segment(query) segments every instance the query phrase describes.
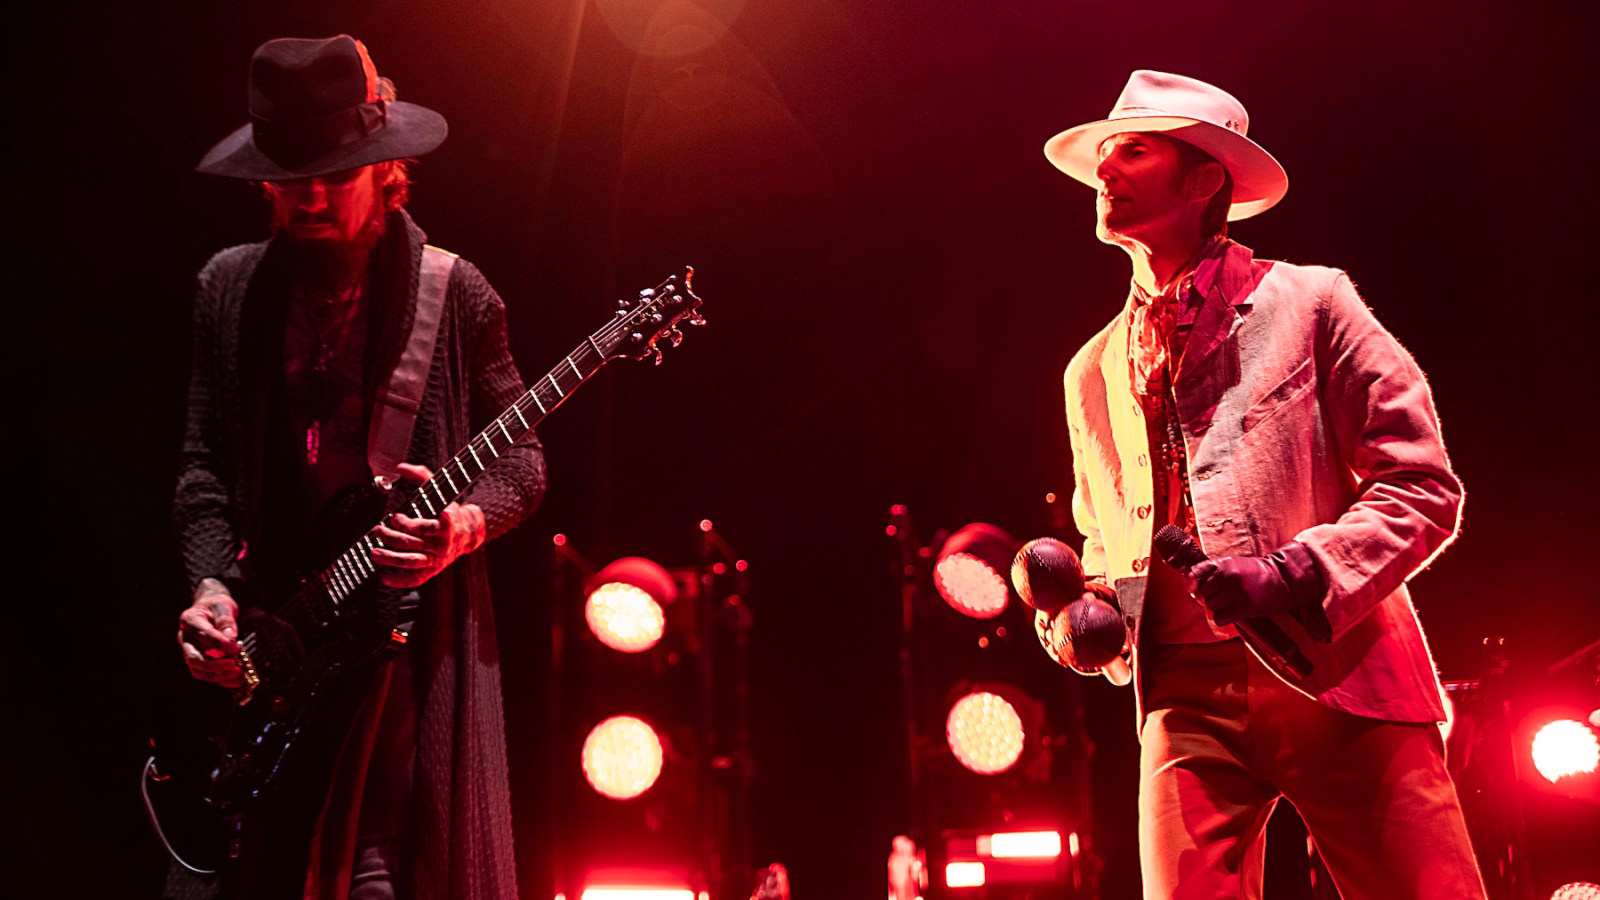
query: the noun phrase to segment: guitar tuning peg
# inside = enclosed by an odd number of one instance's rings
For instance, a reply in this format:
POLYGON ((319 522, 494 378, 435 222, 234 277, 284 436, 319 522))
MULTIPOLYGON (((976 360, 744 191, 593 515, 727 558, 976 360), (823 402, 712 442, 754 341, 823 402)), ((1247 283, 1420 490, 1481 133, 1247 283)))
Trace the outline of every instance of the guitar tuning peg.
POLYGON ((691 312, 688 318, 689 324, 696 326, 705 326, 708 322, 700 313, 697 309, 691 312))
POLYGON ((666 333, 672 347, 676 348, 681 344, 684 338, 683 334, 675 327, 669 329, 666 333))
POLYGON ((618 307, 622 310, 626 310, 630 309, 634 306, 635 302, 634 300, 627 298, 622 298, 617 300, 618 307))
POLYGON ((663 362, 663 354, 659 347, 651 345, 650 349, 650 353, 653 359, 653 363, 658 366, 663 362))
POLYGON ((639 291, 639 299, 647 299, 651 297, 655 294, 655 289, 649 288, 639 291))

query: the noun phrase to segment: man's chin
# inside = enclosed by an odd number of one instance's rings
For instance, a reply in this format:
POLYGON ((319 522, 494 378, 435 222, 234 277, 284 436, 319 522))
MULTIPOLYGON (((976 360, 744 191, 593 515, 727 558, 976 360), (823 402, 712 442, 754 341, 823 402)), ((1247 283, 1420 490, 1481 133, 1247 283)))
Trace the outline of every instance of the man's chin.
POLYGON ((287 235, 293 240, 310 243, 332 243, 343 242, 349 240, 336 227, 329 225, 317 224, 315 225, 291 225, 287 230, 287 235))
POLYGON ((1123 234, 1113 225, 1108 223, 1102 218, 1097 220, 1095 233, 1098 240, 1103 243, 1120 246, 1128 243, 1129 238, 1123 234))

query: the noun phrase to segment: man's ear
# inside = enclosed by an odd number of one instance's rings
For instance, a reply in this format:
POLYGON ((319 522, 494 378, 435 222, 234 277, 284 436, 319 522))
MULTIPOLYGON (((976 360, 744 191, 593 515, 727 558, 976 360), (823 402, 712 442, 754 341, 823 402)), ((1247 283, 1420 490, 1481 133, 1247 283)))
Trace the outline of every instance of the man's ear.
POLYGON ((1219 163, 1212 161, 1203 164, 1191 171, 1188 181, 1188 189, 1191 199, 1204 202, 1210 200, 1223 186, 1226 176, 1225 168, 1219 163))

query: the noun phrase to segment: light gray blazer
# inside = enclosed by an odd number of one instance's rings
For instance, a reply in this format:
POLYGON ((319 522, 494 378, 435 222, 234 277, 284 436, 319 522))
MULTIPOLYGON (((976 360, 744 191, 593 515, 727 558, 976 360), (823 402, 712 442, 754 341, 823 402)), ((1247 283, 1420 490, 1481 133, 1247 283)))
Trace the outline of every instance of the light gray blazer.
MULTIPOLYGON (((1378 323, 1341 270, 1254 259, 1250 249, 1229 243, 1220 273, 1206 295, 1173 384, 1188 457, 1192 498, 1203 548, 1210 557, 1266 554, 1294 539, 1306 545, 1329 581, 1321 609, 1273 616, 1314 664, 1309 679, 1274 669, 1288 683, 1330 707, 1391 722, 1443 721, 1442 690, 1404 581, 1429 563, 1458 532, 1463 492, 1446 455, 1429 386, 1410 354, 1378 323)), ((1152 484, 1147 434, 1140 407, 1129 386, 1128 351, 1127 309, 1075 354, 1065 374, 1066 408, 1075 472, 1074 517, 1084 538, 1084 571, 1103 575, 1114 585, 1131 633, 1137 672, 1139 623, 1152 536, 1152 484)))

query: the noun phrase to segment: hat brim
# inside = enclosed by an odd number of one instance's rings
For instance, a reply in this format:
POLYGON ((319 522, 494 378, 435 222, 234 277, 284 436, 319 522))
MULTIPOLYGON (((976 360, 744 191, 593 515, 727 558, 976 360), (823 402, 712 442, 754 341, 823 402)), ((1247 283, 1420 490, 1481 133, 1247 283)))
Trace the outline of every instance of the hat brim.
POLYGON ((1234 180, 1233 202, 1229 210, 1228 221, 1235 221, 1255 216, 1277 204, 1288 191, 1287 171, 1268 152, 1246 137, 1228 129, 1192 118, 1173 116, 1146 116, 1109 119, 1083 124, 1059 133, 1046 142, 1044 152, 1051 163, 1072 178, 1092 187, 1101 187, 1095 172, 1099 162, 1099 147, 1110 136, 1132 132, 1162 132, 1205 151, 1223 165, 1234 180))
POLYGON ((447 136, 448 127, 443 115, 419 105, 402 101, 388 103, 384 128, 370 135, 343 145, 315 159, 289 165, 273 159, 260 150, 253 138, 253 124, 246 124, 223 139, 208 152, 196 167, 198 172, 255 181, 279 181, 320 176, 389 160, 421 156, 437 148, 447 136))

